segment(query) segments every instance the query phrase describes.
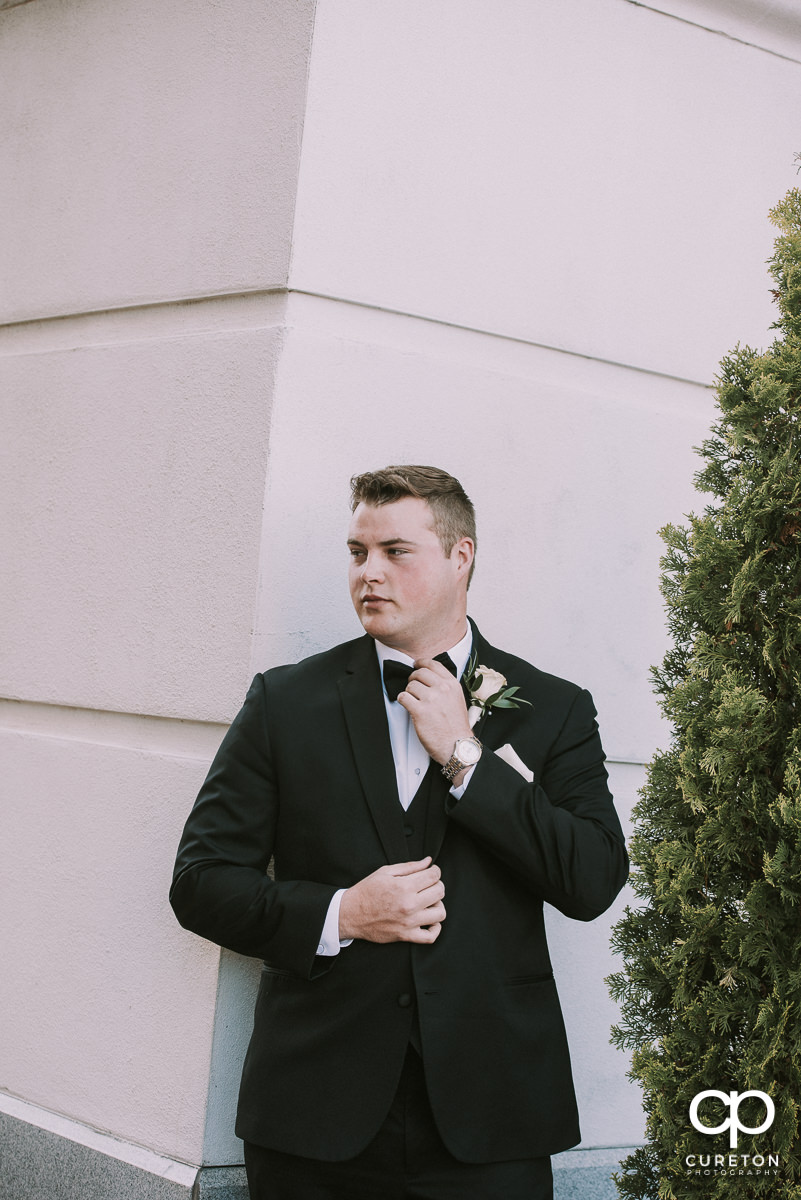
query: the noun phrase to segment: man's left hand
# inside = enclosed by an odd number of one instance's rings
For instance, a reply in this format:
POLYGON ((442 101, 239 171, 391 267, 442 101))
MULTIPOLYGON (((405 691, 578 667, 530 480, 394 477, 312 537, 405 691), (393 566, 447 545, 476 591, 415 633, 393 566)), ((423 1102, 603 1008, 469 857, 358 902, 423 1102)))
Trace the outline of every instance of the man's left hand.
MULTIPOLYGON (((464 695, 460 682, 439 662, 428 659, 416 661, 406 689, 398 695, 398 701, 409 713, 420 741, 432 759, 443 765, 450 759, 457 739, 472 737, 464 695)), ((458 786, 458 778, 452 782, 458 786)))

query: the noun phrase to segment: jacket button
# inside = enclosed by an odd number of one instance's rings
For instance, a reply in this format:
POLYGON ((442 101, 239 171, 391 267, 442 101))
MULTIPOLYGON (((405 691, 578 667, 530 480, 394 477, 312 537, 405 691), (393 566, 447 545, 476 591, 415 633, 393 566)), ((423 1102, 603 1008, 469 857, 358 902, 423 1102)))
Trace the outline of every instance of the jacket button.
POLYGON ((401 993, 397 998, 397 1002, 400 1007, 405 1008, 410 1006, 412 1002, 411 996, 407 993, 401 993))
POLYGON ((410 824, 405 824, 403 828, 404 830, 404 834, 408 837, 412 836, 414 832, 414 827, 410 824))

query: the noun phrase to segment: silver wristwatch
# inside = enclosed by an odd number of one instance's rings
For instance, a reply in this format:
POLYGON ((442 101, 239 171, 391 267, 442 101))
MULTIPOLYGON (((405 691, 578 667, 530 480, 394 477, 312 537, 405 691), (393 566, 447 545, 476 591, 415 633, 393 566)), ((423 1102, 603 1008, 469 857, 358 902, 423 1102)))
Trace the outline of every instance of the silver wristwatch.
POLYGON ((441 768, 442 773, 450 783, 461 771, 473 766, 478 762, 482 752, 482 743, 475 737, 458 739, 455 743, 451 757, 441 768))

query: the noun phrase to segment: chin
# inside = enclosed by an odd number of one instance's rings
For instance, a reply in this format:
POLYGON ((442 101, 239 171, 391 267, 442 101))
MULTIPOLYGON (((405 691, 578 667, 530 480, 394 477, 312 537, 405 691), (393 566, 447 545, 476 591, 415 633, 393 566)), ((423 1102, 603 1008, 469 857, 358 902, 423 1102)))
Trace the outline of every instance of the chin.
POLYGON ((382 640, 392 635, 392 624, 381 620, 377 615, 372 615, 367 614, 361 621, 364 630, 372 636, 382 640))
POLYGON ((389 644, 401 633, 395 623, 382 617, 378 614, 366 614, 361 622, 365 631, 372 637, 389 644))

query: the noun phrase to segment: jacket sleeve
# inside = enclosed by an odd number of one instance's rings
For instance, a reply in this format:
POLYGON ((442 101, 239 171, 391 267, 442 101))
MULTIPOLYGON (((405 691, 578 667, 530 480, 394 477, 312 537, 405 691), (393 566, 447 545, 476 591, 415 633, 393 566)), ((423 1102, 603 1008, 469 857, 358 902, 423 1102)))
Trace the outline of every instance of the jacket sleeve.
POLYGON ((530 783, 497 755, 486 748, 460 801, 450 796, 446 802, 450 818, 476 837, 539 895, 570 918, 592 920, 608 908, 626 881, 629 865, 622 831, 607 784, 607 775, 592 699, 586 691, 577 692, 563 725, 547 753, 539 778, 530 783))
POLYGON ((334 887, 309 881, 275 881, 266 873, 274 845, 279 801, 267 723, 264 676, 257 675, 213 762, 185 826, 178 852, 169 900, 180 923, 189 930, 238 953, 262 958, 309 978, 330 967, 331 960, 316 960, 316 951, 334 887))

